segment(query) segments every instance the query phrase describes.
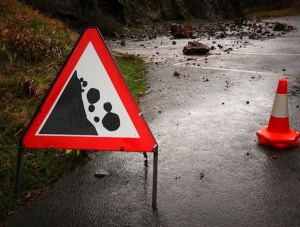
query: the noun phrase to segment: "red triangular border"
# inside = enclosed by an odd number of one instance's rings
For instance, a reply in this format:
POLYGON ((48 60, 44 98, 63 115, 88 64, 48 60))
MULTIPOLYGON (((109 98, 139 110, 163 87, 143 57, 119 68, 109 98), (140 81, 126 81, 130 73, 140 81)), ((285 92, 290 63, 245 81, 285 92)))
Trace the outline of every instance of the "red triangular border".
POLYGON ((84 30, 61 70, 55 79, 41 104, 40 105, 21 138, 26 148, 42 148, 65 149, 91 150, 114 151, 129 151, 152 152, 154 147, 156 146, 156 142, 151 132, 129 90, 108 49, 105 44, 102 36, 97 27, 89 27, 84 30), (71 75, 76 65, 87 46, 90 41, 93 45, 113 84, 127 112, 141 138, 113 138, 89 136, 53 135, 36 135, 36 133, 54 104, 56 99, 71 75))

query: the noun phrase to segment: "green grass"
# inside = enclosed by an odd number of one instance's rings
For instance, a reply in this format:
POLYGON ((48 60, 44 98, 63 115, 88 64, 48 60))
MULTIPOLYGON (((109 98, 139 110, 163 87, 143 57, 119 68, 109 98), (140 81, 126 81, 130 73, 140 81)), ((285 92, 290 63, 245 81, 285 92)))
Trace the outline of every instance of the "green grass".
POLYGON ((144 76, 140 76, 145 74, 144 71, 144 63, 142 59, 141 58, 134 55, 128 54, 124 54, 116 52, 112 52, 112 55, 126 82, 132 94, 136 101, 137 102, 139 102, 139 98, 145 93, 146 88, 145 81, 146 83, 146 79, 144 76))
MULTIPOLYGON (((63 64, 78 39, 79 35, 69 29, 59 21, 48 18, 42 15, 16 0, 0 0, 0 126, 0 226, 8 216, 12 215, 17 208, 32 200, 42 193, 64 175, 73 171, 88 160, 87 156, 77 155, 75 151, 67 155, 65 150, 26 149, 22 174, 22 191, 18 195, 14 195, 14 189, 18 147, 18 143, 23 132, 63 64)), ((144 68, 142 59, 136 56, 114 52, 112 55, 137 103, 146 89, 144 68)))

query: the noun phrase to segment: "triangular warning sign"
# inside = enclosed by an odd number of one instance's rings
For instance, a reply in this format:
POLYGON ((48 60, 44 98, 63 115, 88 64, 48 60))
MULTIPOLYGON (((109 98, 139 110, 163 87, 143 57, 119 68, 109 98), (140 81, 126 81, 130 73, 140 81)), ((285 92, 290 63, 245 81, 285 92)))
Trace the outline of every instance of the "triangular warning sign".
POLYGON ((132 151, 151 152, 155 146, 156 142, 115 63, 110 54, 98 29, 94 27, 89 27, 83 32, 60 72, 54 81, 47 94, 27 128, 21 140, 27 148, 43 148, 66 149, 93 150, 132 151))

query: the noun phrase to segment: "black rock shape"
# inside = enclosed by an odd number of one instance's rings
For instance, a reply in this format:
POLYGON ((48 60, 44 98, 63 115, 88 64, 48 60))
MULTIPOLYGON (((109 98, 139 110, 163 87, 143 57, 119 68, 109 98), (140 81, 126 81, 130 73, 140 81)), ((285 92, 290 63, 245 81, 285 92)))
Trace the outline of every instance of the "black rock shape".
POLYGON ((100 94, 99 90, 94 88, 90 88, 88 92, 87 93, 87 98, 89 103, 92 104, 93 104, 99 101, 100 99, 100 94))
POLYGON ((59 99, 45 123, 40 132, 40 134, 54 134, 77 135, 98 135, 96 130, 93 124, 88 120, 85 112, 81 94, 81 86, 80 81, 77 77, 77 71, 75 71, 61 95, 59 99))
POLYGON ((105 128, 109 131, 116 131, 120 126, 120 119, 118 115, 114 113, 111 112, 112 108, 112 107, 111 103, 108 102, 104 104, 104 110, 108 112, 104 117, 102 120, 102 123, 105 128))

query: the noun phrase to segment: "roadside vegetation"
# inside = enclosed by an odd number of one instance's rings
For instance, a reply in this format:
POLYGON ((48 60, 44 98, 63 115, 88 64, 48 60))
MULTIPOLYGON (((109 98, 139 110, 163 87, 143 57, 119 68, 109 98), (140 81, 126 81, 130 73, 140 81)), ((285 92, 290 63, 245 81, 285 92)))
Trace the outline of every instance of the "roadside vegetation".
MULTIPOLYGON (((23 132, 58 72, 78 39, 79 34, 69 29, 61 22, 44 16, 27 6, 15 0, 0 0, 0 117, 0 226, 7 217, 13 214, 18 207, 32 200, 42 193, 65 174, 73 171, 88 160, 86 155, 78 155, 76 151, 66 154, 66 150, 53 150, 27 149, 24 158, 24 164, 22 173, 22 191, 18 195, 14 195, 15 174, 17 161, 18 143, 23 132)), ((144 68, 142 59, 135 56, 113 52, 112 54, 126 82, 137 102, 146 89, 144 68)))
POLYGON ((247 18, 250 19, 255 15, 257 19, 263 18, 264 19, 269 19, 272 17, 285 17, 289 16, 300 15, 300 1, 290 0, 286 0, 284 1, 280 1, 276 3, 271 5, 270 4, 263 6, 256 7, 258 6, 256 6, 252 8, 247 10, 247 18))

